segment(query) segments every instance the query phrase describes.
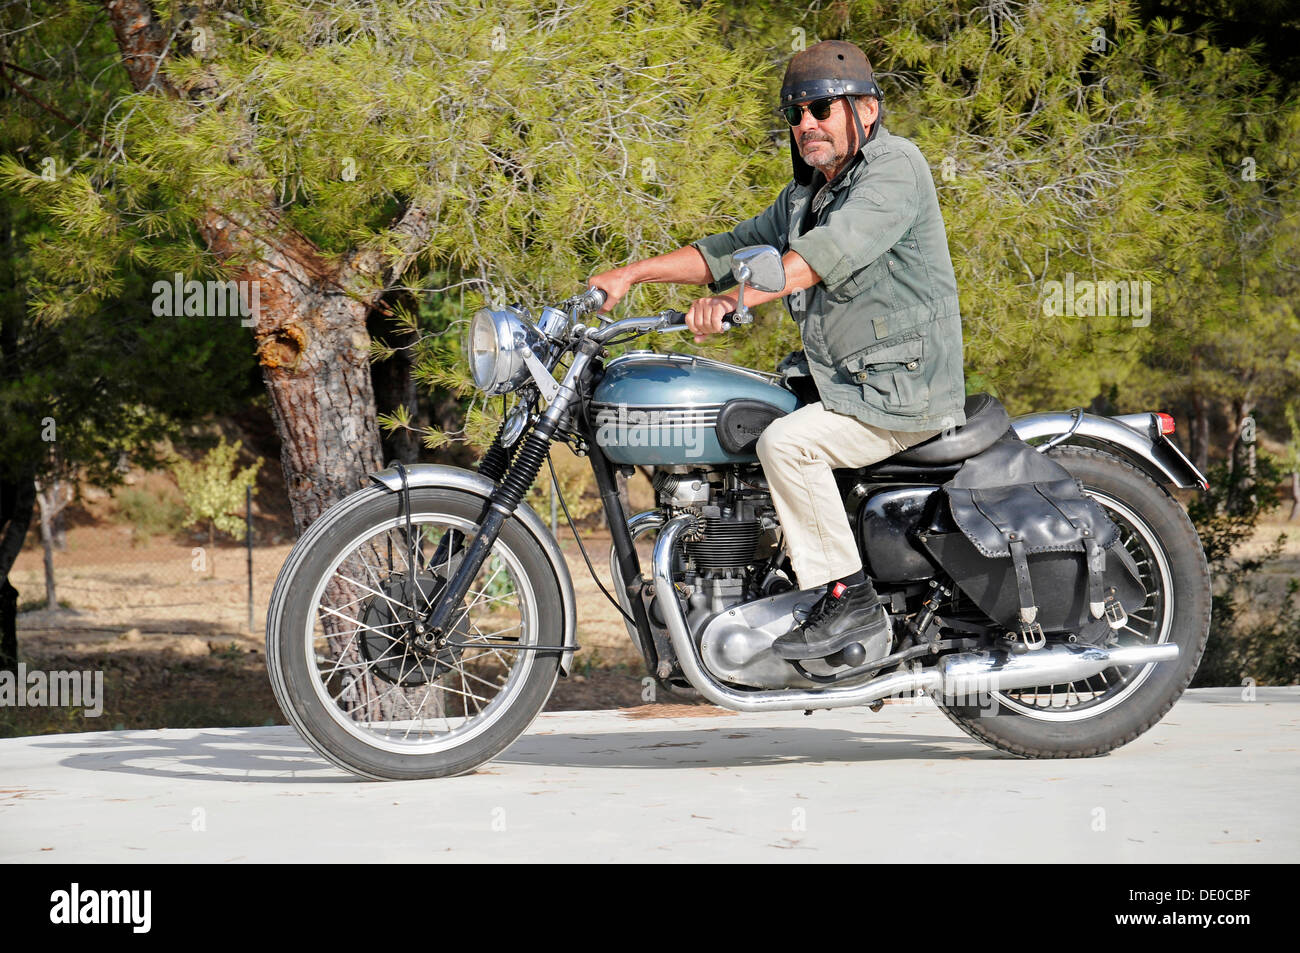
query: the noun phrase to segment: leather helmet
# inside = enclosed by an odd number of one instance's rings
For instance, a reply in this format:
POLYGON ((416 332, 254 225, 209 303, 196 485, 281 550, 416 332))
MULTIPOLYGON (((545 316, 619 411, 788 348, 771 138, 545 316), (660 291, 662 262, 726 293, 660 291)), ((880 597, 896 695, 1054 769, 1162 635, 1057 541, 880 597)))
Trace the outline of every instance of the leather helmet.
MULTIPOLYGON (((884 97, 874 79, 872 67, 865 53, 855 45, 845 41, 829 40, 817 43, 793 56, 787 66, 780 93, 780 108, 824 98, 845 96, 855 125, 859 149, 875 136, 883 118, 883 105, 869 136, 865 136, 853 96, 872 95, 881 103, 884 97)), ((798 149, 792 127, 789 135, 794 178, 802 184, 810 183, 814 170, 803 161, 798 149)))

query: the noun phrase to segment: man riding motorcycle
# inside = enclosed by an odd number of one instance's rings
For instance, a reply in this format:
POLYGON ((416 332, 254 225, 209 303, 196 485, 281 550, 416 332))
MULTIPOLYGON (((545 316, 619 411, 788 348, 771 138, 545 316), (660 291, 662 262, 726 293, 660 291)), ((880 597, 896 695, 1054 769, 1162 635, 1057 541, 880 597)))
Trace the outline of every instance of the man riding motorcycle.
POLYGON ((869 466, 965 421, 961 323, 955 278, 934 186, 926 161, 915 145, 884 130, 880 91, 865 53, 851 43, 825 40, 791 57, 780 92, 780 111, 790 126, 793 178, 767 210, 727 232, 708 236, 678 250, 593 276, 588 283, 607 292, 606 312, 636 283, 707 284, 714 295, 694 301, 685 320, 698 341, 722 329, 723 318, 738 307, 736 293, 718 293, 735 284, 727 257, 738 248, 763 243, 781 249, 788 284, 776 294, 746 289, 748 307, 781 297, 800 328, 803 348, 780 363, 788 379, 815 389, 817 399, 767 426, 757 447, 799 586, 806 590, 828 586, 799 627, 774 642, 773 652, 790 660, 821 658, 889 628, 889 620, 863 567, 831 470, 869 466))

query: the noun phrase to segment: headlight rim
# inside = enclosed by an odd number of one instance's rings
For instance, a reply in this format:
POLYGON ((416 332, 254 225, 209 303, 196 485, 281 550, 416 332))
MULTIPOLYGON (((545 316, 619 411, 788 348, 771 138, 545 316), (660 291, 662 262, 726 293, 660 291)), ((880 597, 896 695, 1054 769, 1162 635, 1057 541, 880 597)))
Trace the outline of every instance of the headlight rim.
POLYGON ((504 309, 495 309, 485 306, 476 311, 472 317, 466 347, 466 356, 475 385, 489 397, 505 395, 517 388, 528 373, 524 359, 524 349, 532 350, 536 355, 538 345, 546 339, 530 321, 526 311, 508 304, 504 309), (479 377, 474 348, 475 326, 482 316, 490 320, 495 346, 489 376, 486 382, 479 377))

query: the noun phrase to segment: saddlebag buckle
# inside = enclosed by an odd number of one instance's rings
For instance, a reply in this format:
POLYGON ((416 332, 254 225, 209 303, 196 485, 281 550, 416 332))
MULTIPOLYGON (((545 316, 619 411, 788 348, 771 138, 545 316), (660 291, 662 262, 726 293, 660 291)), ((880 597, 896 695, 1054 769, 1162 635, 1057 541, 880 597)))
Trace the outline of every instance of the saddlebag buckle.
POLYGON ((1128 624, 1128 618, 1122 603, 1116 598, 1116 591, 1113 587, 1108 589, 1104 607, 1104 614, 1108 623, 1113 630, 1119 630, 1128 624))
POLYGON ((1014 641, 1019 640, 1026 650, 1033 651, 1043 648, 1046 641, 1044 632, 1039 622, 1035 621, 1027 623, 1022 621, 1018 633, 1008 633, 1008 639, 1014 641))

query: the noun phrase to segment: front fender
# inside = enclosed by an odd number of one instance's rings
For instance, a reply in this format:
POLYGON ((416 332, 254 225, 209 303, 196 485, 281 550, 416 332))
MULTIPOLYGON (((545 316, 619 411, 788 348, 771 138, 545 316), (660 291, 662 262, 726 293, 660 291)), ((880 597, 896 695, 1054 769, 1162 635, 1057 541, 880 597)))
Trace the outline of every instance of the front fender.
MULTIPOLYGON (((568 676, 576 647, 576 611, 574 587, 565 559, 556 541, 536 512, 527 503, 521 502, 514 514, 542 547, 559 582, 562 596, 564 633, 562 645, 573 646, 562 654, 560 664, 562 674, 568 676)), ((408 487, 448 487, 473 494, 487 501, 496 487, 492 482, 475 472, 451 466, 431 464, 413 464, 406 467, 408 487)), ((394 467, 369 474, 370 479, 389 491, 398 492, 402 486, 401 476, 394 467)))
POLYGON ((1181 488, 1209 489, 1208 481, 1196 467, 1160 430, 1158 419, 1152 412, 1105 417, 1082 413, 1054 412, 1023 415, 1013 419, 1012 426, 1019 437, 1027 442, 1040 438, 1062 437, 1060 441, 1080 439, 1087 443, 1098 444, 1114 451, 1152 476, 1157 482, 1169 483, 1181 488))

